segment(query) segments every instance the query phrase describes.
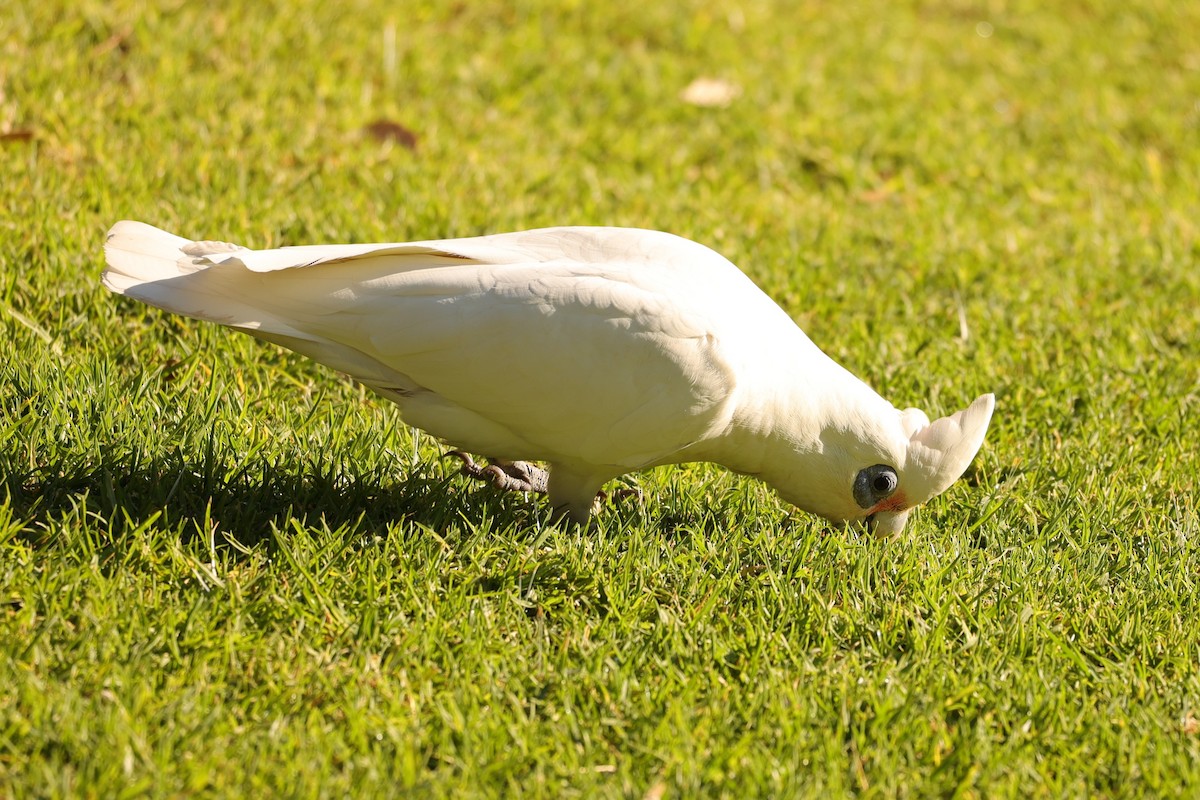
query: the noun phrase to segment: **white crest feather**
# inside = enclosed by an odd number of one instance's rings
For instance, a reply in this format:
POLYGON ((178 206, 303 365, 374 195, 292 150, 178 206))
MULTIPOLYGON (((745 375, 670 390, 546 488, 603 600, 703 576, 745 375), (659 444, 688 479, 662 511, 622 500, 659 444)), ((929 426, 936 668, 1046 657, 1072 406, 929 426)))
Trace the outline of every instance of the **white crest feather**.
POLYGON ((941 493, 959 478, 967 468, 982 445, 995 405, 994 394, 985 394, 976 399, 970 406, 952 415, 934 421, 911 434, 905 473, 908 499, 911 505, 918 505, 941 493))

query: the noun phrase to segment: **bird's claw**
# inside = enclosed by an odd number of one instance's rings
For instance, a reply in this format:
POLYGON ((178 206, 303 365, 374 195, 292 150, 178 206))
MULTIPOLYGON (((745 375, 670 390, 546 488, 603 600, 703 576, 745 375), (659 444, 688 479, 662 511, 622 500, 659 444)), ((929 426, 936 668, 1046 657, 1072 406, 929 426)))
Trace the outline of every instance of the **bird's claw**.
POLYGON ((548 491, 548 471, 524 461, 503 462, 499 461, 484 467, 475 462, 471 456, 463 451, 454 450, 446 453, 446 457, 455 457, 462 461, 459 473, 489 484, 502 491, 529 492, 544 494, 548 491))
MULTIPOLYGON (((546 470, 524 461, 513 461, 509 462, 497 460, 492 464, 480 465, 466 452, 459 450, 450 450, 443 457, 454 457, 462 462, 459 470, 460 474, 488 484, 502 491, 547 493, 549 476, 546 470)), ((623 487, 609 491, 600 490, 596 498, 597 504, 633 497, 640 501, 643 495, 639 487, 623 487)))

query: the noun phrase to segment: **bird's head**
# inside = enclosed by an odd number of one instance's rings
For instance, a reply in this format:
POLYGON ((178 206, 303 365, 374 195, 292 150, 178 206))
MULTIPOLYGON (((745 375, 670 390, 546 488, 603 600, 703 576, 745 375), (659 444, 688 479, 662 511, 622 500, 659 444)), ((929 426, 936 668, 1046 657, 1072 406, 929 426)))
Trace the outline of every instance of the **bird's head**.
POLYGON ((911 510, 946 490, 962 475, 982 445, 994 408, 994 394, 985 394, 961 411, 932 422, 919 409, 889 410, 881 418, 876 414, 855 414, 826 429, 822 435, 821 466, 817 478, 800 497, 785 498, 840 525, 861 525, 883 537, 901 533, 911 510))

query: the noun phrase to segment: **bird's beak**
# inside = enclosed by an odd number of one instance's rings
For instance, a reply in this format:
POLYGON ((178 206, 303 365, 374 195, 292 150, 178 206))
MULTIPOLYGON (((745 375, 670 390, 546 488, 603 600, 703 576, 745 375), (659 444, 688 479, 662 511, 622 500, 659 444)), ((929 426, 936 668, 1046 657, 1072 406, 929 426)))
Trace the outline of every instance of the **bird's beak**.
POLYGON ((867 517, 865 523, 867 530, 880 538, 890 538, 898 535, 902 532, 908 517, 910 509, 899 511, 879 511, 867 517))

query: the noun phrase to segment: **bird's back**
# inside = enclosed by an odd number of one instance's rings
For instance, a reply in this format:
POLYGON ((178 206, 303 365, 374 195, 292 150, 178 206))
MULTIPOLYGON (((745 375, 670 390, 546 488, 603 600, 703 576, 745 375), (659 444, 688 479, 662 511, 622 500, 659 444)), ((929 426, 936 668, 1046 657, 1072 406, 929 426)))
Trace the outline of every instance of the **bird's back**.
POLYGON ((703 245, 661 232, 614 228, 556 228, 466 239, 389 244, 317 246, 255 251, 217 242, 192 242, 138 223, 125 222, 109 232, 105 283, 114 290, 178 313, 235 327, 291 348, 345 372, 399 404, 407 421, 462 446, 505 458, 572 459, 630 469, 661 461, 729 424, 746 348, 767 321, 799 331, 734 265, 703 245))

